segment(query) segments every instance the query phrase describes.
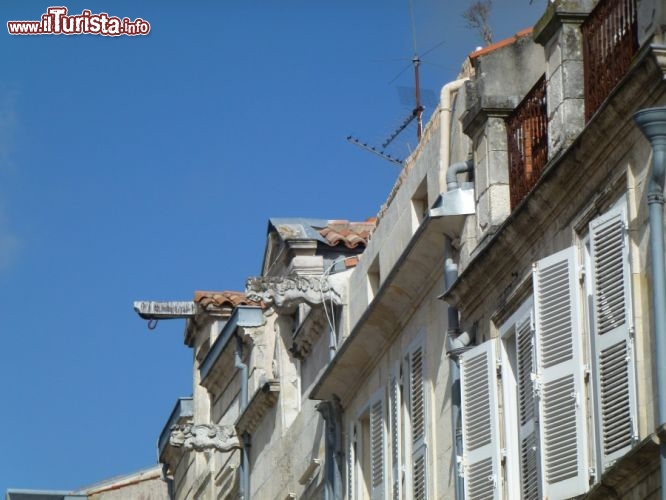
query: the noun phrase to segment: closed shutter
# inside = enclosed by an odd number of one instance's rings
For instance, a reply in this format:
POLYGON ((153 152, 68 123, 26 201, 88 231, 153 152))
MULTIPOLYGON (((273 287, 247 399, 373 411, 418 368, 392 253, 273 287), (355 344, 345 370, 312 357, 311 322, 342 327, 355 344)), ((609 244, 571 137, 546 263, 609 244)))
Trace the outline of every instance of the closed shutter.
POLYGON ((402 488, 401 435, 401 382, 400 365, 399 362, 392 372, 389 387, 390 424, 392 473, 392 491, 391 495, 393 500, 400 500, 402 488))
POLYGON ((571 247, 541 260, 534 265, 535 319, 537 347, 537 364, 540 389, 539 408, 540 428, 539 432, 542 476, 542 493, 544 497, 553 500, 575 496, 588 490, 588 449, 585 428, 586 423, 584 374, 585 368, 580 325, 579 288, 575 255, 575 248, 571 247))
POLYGON ((427 461, 426 448, 427 416, 426 393, 424 379, 425 379, 424 348, 419 345, 411 349, 409 356, 409 377, 411 434, 412 438, 411 448, 412 452, 412 472, 411 476, 412 498, 418 500, 427 498, 427 461))
POLYGON ((536 403, 534 395, 533 376, 536 372, 534 345, 534 331, 531 310, 527 315, 517 322, 515 327, 516 345, 516 354, 518 377, 518 406, 521 495, 522 500, 538 500, 539 496, 536 407, 536 403))
POLYGON ((592 301, 594 324, 594 374, 596 406, 602 469, 607 467, 631 448, 637 436, 635 417, 636 411, 635 374, 633 348, 629 258, 626 225, 626 208, 622 206, 590 222, 592 301))
POLYGON ((370 468, 371 496, 372 500, 385 500, 385 478, 386 474, 385 467, 385 455, 386 451, 385 440, 385 424, 384 397, 379 397, 371 404, 369 418, 370 444, 370 468))
POLYGON ((347 438, 347 479, 346 484, 347 500, 353 500, 356 498, 355 491, 355 487, 356 483, 355 479, 356 461, 356 425, 350 425, 347 438))
POLYGON ((462 404, 463 454, 465 496, 466 500, 480 500, 499 499, 501 495, 500 466, 499 418, 497 385, 496 342, 492 340, 471 349, 460 356, 461 400, 462 404))

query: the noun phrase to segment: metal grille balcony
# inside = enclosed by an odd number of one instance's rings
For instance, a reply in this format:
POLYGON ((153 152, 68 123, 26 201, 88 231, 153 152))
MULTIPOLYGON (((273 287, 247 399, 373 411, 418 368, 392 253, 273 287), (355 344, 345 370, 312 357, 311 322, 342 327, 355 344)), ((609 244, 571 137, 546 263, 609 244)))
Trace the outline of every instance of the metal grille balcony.
POLYGON ((590 14, 581 27, 583 37, 585 92, 585 117, 588 122, 612 90, 626 73, 638 49, 637 30, 636 0, 601 0, 590 14))
POLYGON ((538 180, 548 159, 548 130, 546 88, 545 76, 542 76, 506 121, 508 138, 509 172, 510 202, 512 211, 529 192, 538 180))

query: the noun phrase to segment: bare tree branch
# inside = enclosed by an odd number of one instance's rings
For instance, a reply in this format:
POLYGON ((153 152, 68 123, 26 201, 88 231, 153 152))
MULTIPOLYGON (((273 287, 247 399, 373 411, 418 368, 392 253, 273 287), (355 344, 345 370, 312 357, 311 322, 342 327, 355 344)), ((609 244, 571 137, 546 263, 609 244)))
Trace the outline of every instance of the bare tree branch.
POLYGON ((492 31, 489 23, 490 13, 492 6, 492 0, 476 0, 462 15, 467 22, 467 27, 477 31, 487 45, 492 44, 492 31))

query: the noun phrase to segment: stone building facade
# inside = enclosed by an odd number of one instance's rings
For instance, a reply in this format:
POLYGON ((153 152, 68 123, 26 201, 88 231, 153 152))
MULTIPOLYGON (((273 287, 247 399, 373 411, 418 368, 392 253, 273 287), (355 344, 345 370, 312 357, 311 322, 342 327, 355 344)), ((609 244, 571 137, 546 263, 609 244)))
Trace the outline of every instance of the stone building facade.
POLYGON ((129 499, 136 500, 169 500, 167 486, 163 480, 161 467, 156 466, 148 469, 135 472, 130 474, 109 479, 85 488, 72 491, 9 489, 5 496, 5 500, 125 500, 129 499))
POLYGON ((666 6, 662 0, 554 0, 534 28, 469 55, 458 79, 443 86, 439 105, 376 220, 360 223, 303 219, 270 219, 262 272, 241 292, 199 292, 187 306, 139 306, 148 319, 158 310, 187 320, 185 340, 194 353, 192 398, 180 398, 159 439, 160 458, 172 498, 341 499, 661 498, 659 449, 664 419, 658 408, 666 398, 657 385, 660 372, 653 309, 655 259, 665 259, 648 248, 652 229, 649 203, 660 202, 653 192, 652 146, 632 117, 641 109, 666 105, 665 46, 666 6))

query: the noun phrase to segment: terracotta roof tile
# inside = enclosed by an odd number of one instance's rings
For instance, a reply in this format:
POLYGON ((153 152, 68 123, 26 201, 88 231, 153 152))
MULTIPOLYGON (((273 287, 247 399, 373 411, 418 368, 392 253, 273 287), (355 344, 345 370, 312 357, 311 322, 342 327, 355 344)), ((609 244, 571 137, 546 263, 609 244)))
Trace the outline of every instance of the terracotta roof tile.
POLYGON ((240 305, 259 306, 263 304, 249 300, 243 292, 233 291, 196 291, 194 297, 194 302, 198 303, 204 310, 212 308, 215 309, 227 307, 232 309, 240 305))
POLYGON ((532 28, 527 28, 517 33, 511 37, 500 41, 485 47, 481 49, 471 53, 469 56, 470 59, 474 59, 480 56, 485 55, 496 50, 505 46, 510 45, 517 41, 518 39, 532 34, 532 28))
POLYGON ((376 225, 376 218, 371 218, 363 222, 351 222, 344 220, 333 220, 329 221, 327 226, 319 230, 319 234, 323 237, 330 246, 337 246, 341 244, 348 248, 352 249, 358 247, 359 245, 366 246, 372 232, 376 225))

